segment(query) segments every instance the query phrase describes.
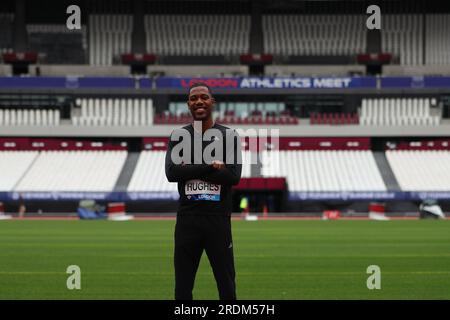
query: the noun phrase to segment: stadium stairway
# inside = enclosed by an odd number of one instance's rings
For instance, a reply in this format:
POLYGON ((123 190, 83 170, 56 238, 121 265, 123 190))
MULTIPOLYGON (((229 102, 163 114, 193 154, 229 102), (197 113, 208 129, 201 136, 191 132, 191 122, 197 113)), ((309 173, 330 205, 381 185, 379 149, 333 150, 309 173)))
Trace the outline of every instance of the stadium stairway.
POLYGON ((392 191, 401 191, 400 185, 399 184, 391 168, 384 152, 375 152, 374 150, 373 155, 375 160, 379 171, 381 175, 387 190, 392 191))
POLYGON ((124 165, 114 188, 114 191, 126 192, 134 171, 136 167, 140 154, 139 152, 129 152, 128 154, 124 165))
POLYGON ((253 153, 251 153, 251 158, 248 160, 253 161, 255 161, 253 157, 258 157, 256 161, 258 162, 250 165, 250 177, 262 177, 262 165, 261 161, 257 155, 253 153))

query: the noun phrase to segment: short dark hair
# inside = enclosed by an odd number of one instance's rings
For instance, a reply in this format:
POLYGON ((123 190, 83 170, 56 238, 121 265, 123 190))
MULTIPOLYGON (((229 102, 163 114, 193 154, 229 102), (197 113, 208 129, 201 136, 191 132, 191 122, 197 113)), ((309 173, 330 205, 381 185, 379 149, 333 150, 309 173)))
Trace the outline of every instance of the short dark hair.
POLYGON ((202 82, 196 82, 191 84, 188 91, 188 95, 189 95, 192 89, 198 87, 206 87, 208 90, 212 98, 213 93, 212 95, 212 91, 211 89, 206 83, 202 82))

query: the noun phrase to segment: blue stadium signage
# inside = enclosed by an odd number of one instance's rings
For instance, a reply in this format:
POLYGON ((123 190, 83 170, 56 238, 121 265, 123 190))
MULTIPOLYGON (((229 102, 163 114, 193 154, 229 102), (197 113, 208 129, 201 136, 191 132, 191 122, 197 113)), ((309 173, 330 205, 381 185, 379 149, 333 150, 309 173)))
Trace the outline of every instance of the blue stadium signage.
MULTIPOLYGON (((306 200, 318 201, 337 200, 342 201, 365 200, 382 200, 386 201, 393 200, 424 200, 428 199, 445 200, 450 200, 450 192, 444 191, 384 191, 341 191, 319 192, 309 191, 299 192, 291 191, 289 194, 289 200, 305 201, 306 200)), ((178 192, 19 192, 24 200, 74 200, 89 199, 109 201, 132 201, 143 200, 147 201, 156 200, 177 200, 179 197, 178 192)), ((0 192, 0 201, 4 201, 11 200, 16 201, 20 198, 18 192, 0 192)))
POLYGON ((84 77, 69 76, 65 77, 0 77, 0 88, 35 89, 43 88, 66 89, 76 90, 86 88, 125 89, 141 90, 156 89, 186 89, 194 82, 204 82, 212 88, 227 89, 321 89, 362 89, 391 88, 410 89, 433 88, 450 88, 450 77, 383 77, 379 78, 373 77, 267 77, 260 78, 256 77, 200 78, 167 77, 149 78, 145 77, 137 79, 133 77, 84 77))
POLYGON ((275 77, 265 77, 261 78, 255 77, 223 78, 186 78, 160 77, 155 80, 156 88, 188 88, 193 82, 203 82, 212 88, 235 89, 334 89, 357 88, 376 88, 376 78, 370 77, 275 77))

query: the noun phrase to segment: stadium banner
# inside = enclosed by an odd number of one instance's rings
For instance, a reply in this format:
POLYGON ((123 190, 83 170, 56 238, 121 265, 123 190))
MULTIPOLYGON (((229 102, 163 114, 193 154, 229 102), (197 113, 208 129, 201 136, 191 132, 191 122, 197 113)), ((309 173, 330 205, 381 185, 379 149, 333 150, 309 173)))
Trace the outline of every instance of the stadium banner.
POLYGON ((371 89, 397 88, 410 89, 433 88, 450 88, 450 77, 428 77, 424 76, 410 77, 383 77, 379 78, 367 76, 357 77, 244 77, 200 78, 186 77, 160 77, 156 78, 146 77, 137 78, 131 77, 96 77, 68 76, 64 77, 32 76, 23 77, 17 76, 10 77, 0 77, 0 88, 33 89, 48 88, 57 89, 100 88, 111 89, 141 89, 145 90, 152 89, 185 89, 195 82, 203 82, 212 88, 227 89, 340 89, 371 89))
MULTIPOLYGON (((20 196, 25 200, 40 200, 45 201, 52 200, 71 200, 76 201, 86 199, 110 201, 141 201, 164 200, 173 201, 178 200, 179 196, 177 191, 121 192, 64 192, 44 191, 42 192, 0 192, 0 201, 18 201, 20 196)), ((450 192, 446 191, 410 191, 404 192, 400 191, 390 192, 376 191, 372 192, 364 191, 358 191, 314 192, 289 192, 288 197, 289 201, 320 201, 337 200, 342 201, 365 200, 396 200, 409 201, 433 199, 436 200, 450 200, 450 192)))
POLYGON ((179 196, 178 191, 170 192, 93 192, 79 192, 53 191, 31 192, 23 191, 25 192, 0 192, 0 201, 18 201, 20 196, 25 200, 40 200, 44 201, 53 200, 81 200, 86 199, 110 201, 124 201, 147 200, 178 200, 179 196))
POLYGON ((356 137, 354 138, 342 137, 281 137, 279 139, 279 150, 370 150, 371 146, 370 138, 364 137, 356 137))
POLYGON ((76 76, 58 77, 38 77, 34 76, 28 77, 22 77, 15 76, 11 77, 0 77, 0 88, 56 88, 67 89, 90 88, 136 88, 135 79, 132 77, 80 77, 76 76))
POLYGON ((160 77, 155 79, 155 87, 159 89, 162 88, 173 88, 177 89, 188 88, 192 83, 199 82, 203 82, 212 88, 229 89, 335 89, 358 88, 376 88, 376 78, 372 77, 261 77, 241 77, 207 78, 175 77, 160 77))
POLYGON ((347 191, 313 192, 294 192, 290 191, 288 197, 290 201, 301 200, 312 200, 316 201, 321 200, 325 201, 332 200, 350 201, 355 200, 402 200, 406 201, 411 200, 424 200, 429 199, 442 200, 446 200, 450 199, 450 192, 442 191, 431 192, 431 191, 391 191, 347 191))
POLYGON ((65 88, 66 77, 20 77, 15 76, 11 77, 0 77, 0 88, 65 88))
POLYGON ((430 88, 450 88, 450 77, 438 77, 428 76, 430 77, 422 76, 418 76, 414 77, 381 77, 381 88, 407 88, 411 89, 430 88))
POLYGON ((410 141, 395 142, 391 141, 386 142, 385 150, 450 150, 450 139, 434 139, 430 140, 410 141))
POLYGON ((55 139, 51 138, 0 138, 0 150, 14 150, 12 151, 25 150, 29 151, 38 150, 58 150, 56 151, 65 150, 100 150, 104 151, 119 150, 127 151, 127 146, 126 142, 122 142, 116 143, 108 141, 93 141, 80 139, 60 138, 55 139))

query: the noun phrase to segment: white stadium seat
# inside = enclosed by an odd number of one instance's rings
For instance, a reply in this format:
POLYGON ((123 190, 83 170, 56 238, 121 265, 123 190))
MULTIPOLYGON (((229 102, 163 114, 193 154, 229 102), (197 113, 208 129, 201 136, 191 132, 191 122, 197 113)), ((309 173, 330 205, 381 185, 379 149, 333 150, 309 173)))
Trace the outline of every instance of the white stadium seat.
POLYGON ((263 161, 262 174, 266 177, 286 177, 288 185, 289 191, 386 191, 386 188, 371 151, 263 151, 261 156, 263 161))
POLYGON ((29 170, 26 173, 14 190, 19 192, 32 191, 78 191, 105 192, 112 191, 118 178, 126 159, 127 155, 127 151, 45 151, 40 153, 29 170))
POLYGON ((419 65, 423 64, 423 41, 424 43, 422 28, 423 30, 423 16, 416 14, 401 15, 389 14, 383 14, 381 32, 382 48, 383 52, 388 52, 400 58, 400 64, 405 65, 419 65))
POLYGON ((152 99, 126 99, 92 98, 80 98, 81 116, 72 116, 72 124, 75 125, 85 126, 83 125, 92 126, 100 125, 103 126, 126 126, 149 125, 153 124, 153 103, 152 99))
POLYGON ((93 14, 89 16, 89 49, 90 65, 112 65, 114 57, 131 51, 131 39, 133 19, 131 15, 97 15, 93 14))
POLYGON ((239 54, 249 53, 250 16, 237 15, 146 15, 144 19, 147 41, 147 52, 159 55, 216 55, 239 54))
POLYGON ((426 98, 380 98, 376 99, 362 99, 360 111, 360 125, 375 125, 388 126, 411 125, 439 125, 441 119, 441 115, 432 112, 432 104, 430 99, 426 98))
POLYGON ((360 27, 365 25, 365 15, 263 15, 262 20, 263 24, 264 52, 272 54, 291 55, 346 55, 364 52, 366 47, 366 34, 365 28, 360 27))
POLYGON ((0 192, 9 192, 13 190, 16 185, 19 181, 32 164, 35 159, 38 155, 38 151, 0 151, 0 172, 1 177, 0 182, 0 192))
POLYGON ((450 40, 449 36, 450 28, 450 14, 430 14, 426 16, 426 21, 425 50, 426 48, 425 64, 430 65, 450 65, 450 40))
POLYGON ((15 108, 8 108, 6 109, 0 109, 0 126, 56 126, 60 125, 60 110, 44 109, 37 109, 15 108))
MULTIPOLYGON (((168 183, 164 170, 160 169, 164 167, 166 151, 142 151, 128 187, 128 192, 146 191, 150 192, 159 191, 166 192, 177 191, 177 183, 168 183)), ((242 151, 242 177, 251 177, 251 170, 250 151, 242 151)))
POLYGON ((401 151, 387 150, 386 157, 400 186, 403 191, 446 191, 450 190, 450 152, 445 150, 425 151, 407 150, 401 151))

